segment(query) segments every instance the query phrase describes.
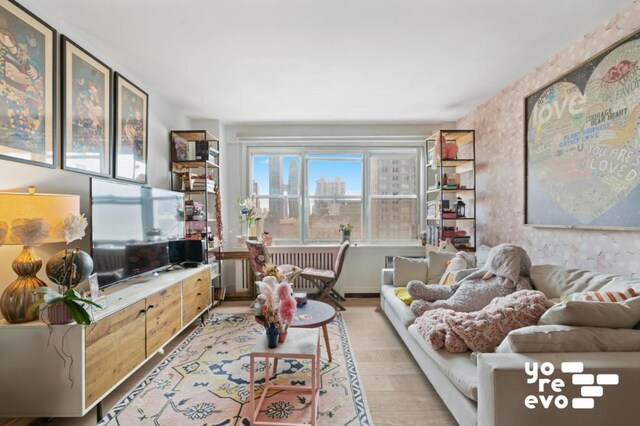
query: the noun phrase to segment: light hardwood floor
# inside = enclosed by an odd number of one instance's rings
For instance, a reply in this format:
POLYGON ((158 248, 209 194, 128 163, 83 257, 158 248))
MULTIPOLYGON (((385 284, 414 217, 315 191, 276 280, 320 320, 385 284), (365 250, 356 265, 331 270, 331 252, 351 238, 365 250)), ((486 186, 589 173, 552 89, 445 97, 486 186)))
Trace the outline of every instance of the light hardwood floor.
MULTIPOLYGON (((373 422, 376 426, 445 425, 456 425, 455 421, 383 313, 378 308, 380 299, 374 298, 359 299, 351 297, 345 304, 347 310, 342 313, 349 335, 358 370, 363 382, 364 389, 373 422)), ((104 400, 104 409, 105 413, 118 402, 162 360, 165 355, 158 354, 137 372, 121 385, 104 400)), ((96 425, 96 415, 94 410, 82 418, 54 419, 46 423, 42 419, 31 423, 38 425, 48 425, 81 426, 96 425)), ((244 302, 224 302, 222 306, 215 308, 211 313, 238 312, 248 308, 248 302, 244 302)), ((174 349, 196 326, 191 326, 164 348, 166 354, 174 349)))

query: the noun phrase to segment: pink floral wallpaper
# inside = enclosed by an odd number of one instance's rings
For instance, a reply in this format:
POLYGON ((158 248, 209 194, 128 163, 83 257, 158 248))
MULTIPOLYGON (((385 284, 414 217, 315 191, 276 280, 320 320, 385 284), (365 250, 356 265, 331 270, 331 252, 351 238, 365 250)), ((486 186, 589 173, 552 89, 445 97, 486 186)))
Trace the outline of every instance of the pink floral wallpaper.
POLYGON ((640 277, 640 231, 574 230, 524 227, 524 98, 608 47, 640 28, 640 5, 637 0, 597 28, 586 35, 458 121, 457 128, 476 130, 478 244, 494 245, 501 242, 513 242, 527 249, 534 263, 550 263, 576 267, 596 269, 608 272, 640 277))

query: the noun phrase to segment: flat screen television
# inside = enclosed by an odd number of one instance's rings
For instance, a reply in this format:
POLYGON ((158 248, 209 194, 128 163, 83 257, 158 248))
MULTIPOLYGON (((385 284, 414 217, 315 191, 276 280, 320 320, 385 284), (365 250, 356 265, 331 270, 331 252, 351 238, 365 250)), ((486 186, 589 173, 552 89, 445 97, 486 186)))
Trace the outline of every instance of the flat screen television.
POLYGON ((91 178, 91 211, 92 255, 94 262, 94 270, 97 274, 99 284, 102 288, 145 274, 164 269, 171 265, 169 254, 169 241, 184 238, 184 194, 177 192, 112 181, 91 178))

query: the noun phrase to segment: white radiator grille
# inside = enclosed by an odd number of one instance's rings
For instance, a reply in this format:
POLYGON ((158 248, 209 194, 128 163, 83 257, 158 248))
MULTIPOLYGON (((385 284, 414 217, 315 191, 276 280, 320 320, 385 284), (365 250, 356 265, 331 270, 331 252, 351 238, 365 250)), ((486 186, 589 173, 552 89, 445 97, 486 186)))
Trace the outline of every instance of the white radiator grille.
MULTIPOLYGON (((272 263, 278 265, 285 264, 289 264, 297 266, 303 269, 309 267, 319 269, 324 269, 333 270, 335 257, 337 253, 337 249, 333 248, 307 248, 294 250, 290 248, 277 249, 276 247, 269 247, 269 252, 272 263)), ((310 281, 298 277, 293 283, 294 289, 312 290, 316 288, 310 281)))

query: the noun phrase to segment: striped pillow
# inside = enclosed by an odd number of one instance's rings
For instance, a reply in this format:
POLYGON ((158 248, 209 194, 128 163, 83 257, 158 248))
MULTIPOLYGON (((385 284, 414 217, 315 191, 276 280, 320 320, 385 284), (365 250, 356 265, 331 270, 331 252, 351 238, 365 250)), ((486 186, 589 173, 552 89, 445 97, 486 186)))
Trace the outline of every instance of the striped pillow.
POLYGON ((628 288, 623 290, 614 290, 594 292, 575 293, 567 296, 566 300, 570 300, 574 301, 576 300, 596 302, 619 302, 638 296, 638 293, 632 288, 628 288))

